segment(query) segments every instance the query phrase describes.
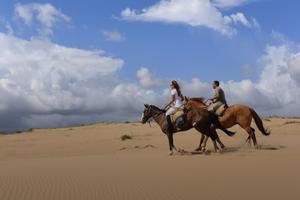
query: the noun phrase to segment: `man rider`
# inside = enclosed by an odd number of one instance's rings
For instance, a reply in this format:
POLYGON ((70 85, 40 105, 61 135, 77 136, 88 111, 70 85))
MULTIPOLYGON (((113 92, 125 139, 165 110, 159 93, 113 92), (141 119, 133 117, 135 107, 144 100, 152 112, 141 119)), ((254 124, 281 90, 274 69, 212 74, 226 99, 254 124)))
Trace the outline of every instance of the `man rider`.
POLYGON ((219 81, 216 80, 212 82, 212 88, 213 88, 215 92, 215 96, 209 99, 210 100, 213 102, 209 105, 208 110, 209 111, 213 113, 221 106, 225 104, 226 108, 227 107, 227 103, 225 98, 225 94, 223 90, 220 86, 220 85, 219 81))

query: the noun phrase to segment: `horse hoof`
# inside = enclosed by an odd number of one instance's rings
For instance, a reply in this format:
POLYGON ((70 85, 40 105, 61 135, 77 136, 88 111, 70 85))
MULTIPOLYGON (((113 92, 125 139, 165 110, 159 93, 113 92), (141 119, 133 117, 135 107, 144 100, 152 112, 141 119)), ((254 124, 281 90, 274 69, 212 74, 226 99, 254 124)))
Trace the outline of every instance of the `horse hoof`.
POLYGON ((171 156, 174 154, 172 150, 169 154, 171 156))
POLYGON ((199 147, 194 150, 195 151, 201 151, 202 149, 203 148, 199 147))
POLYGON ((185 153, 185 150, 183 149, 178 149, 178 152, 181 153, 185 153))
POLYGON ((222 149, 218 149, 217 148, 216 153, 222 154, 223 153, 222 149))

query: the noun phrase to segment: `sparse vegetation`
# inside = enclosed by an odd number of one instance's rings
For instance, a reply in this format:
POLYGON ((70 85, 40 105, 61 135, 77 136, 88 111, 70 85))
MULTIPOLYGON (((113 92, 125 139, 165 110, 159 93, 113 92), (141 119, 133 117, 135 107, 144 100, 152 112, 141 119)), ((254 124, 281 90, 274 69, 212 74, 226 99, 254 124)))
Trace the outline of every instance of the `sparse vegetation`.
POLYGON ((284 125, 293 124, 300 123, 300 121, 288 121, 284 123, 284 125))
POLYGON ((33 132, 35 130, 32 128, 30 128, 26 131, 29 132, 33 132))
POLYGON ((123 141, 127 140, 131 140, 133 137, 131 135, 125 134, 123 135, 119 138, 123 141))
POLYGON ((272 120, 268 118, 265 118, 262 120, 270 122, 272 120))

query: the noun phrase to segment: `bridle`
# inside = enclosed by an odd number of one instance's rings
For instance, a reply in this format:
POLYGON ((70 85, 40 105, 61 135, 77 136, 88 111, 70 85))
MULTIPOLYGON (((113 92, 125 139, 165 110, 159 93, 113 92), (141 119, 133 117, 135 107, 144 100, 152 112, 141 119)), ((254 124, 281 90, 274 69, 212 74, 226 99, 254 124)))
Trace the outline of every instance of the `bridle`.
MULTIPOLYGON (((147 121, 148 122, 150 127, 151 127, 150 121, 148 121, 152 118, 155 118, 163 113, 163 111, 160 112, 154 109, 152 105, 149 106, 150 112, 154 112, 153 111, 156 113, 154 114, 150 117, 149 118, 147 121)), ((143 115, 144 117, 144 112, 143 115)))

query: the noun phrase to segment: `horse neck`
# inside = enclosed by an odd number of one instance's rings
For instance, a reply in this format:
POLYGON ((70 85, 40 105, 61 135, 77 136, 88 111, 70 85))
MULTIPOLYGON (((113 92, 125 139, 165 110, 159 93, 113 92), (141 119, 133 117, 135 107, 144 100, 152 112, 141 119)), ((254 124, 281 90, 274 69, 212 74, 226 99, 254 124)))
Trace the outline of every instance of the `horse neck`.
POLYGON ((208 108, 208 105, 207 105, 201 101, 194 101, 197 105, 199 107, 206 109, 208 108))
POLYGON ((164 116, 165 116, 163 112, 159 111, 154 111, 153 114, 154 115, 153 118, 156 123, 161 127, 162 127, 163 123, 163 122, 165 118, 164 116))

